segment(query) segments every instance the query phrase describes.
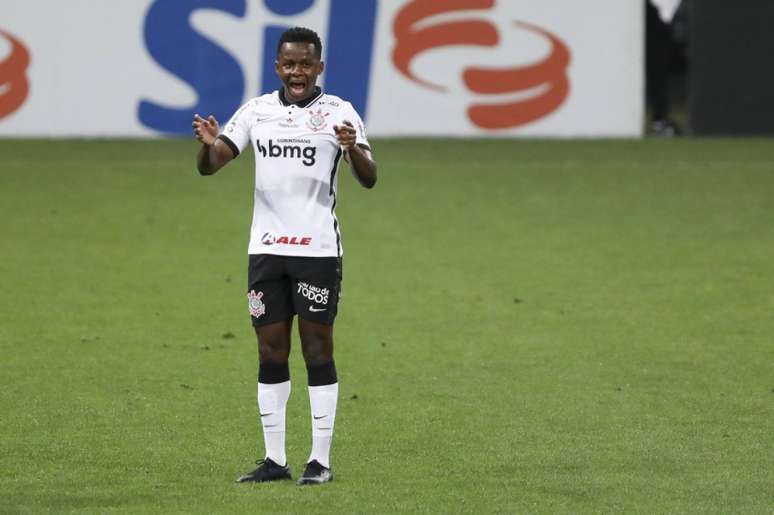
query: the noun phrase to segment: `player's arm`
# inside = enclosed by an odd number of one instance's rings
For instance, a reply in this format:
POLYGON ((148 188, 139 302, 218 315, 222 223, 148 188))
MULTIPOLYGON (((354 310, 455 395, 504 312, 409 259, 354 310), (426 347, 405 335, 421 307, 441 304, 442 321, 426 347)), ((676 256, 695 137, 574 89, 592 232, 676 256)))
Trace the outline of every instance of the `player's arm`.
POLYGON ((201 175, 211 175, 215 173, 235 157, 235 155, 230 146, 218 138, 219 130, 219 125, 216 119, 211 115, 205 119, 196 114, 192 124, 195 138, 203 144, 197 155, 197 169, 201 175))
POLYGON ((377 178, 377 166, 369 149, 363 147, 356 144, 356 132, 351 122, 344 120, 341 125, 334 126, 334 132, 339 143, 344 150, 344 158, 350 165, 354 175, 360 184, 366 188, 371 188, 376 184, 377 178))

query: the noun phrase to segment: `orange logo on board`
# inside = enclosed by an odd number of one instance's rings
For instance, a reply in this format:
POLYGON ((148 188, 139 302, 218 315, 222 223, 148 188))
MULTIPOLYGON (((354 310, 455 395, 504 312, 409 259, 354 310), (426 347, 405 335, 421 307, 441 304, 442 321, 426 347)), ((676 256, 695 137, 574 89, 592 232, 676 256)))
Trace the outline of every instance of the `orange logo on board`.
MULTIPOLYGON (((539 93, 513 101, 494 100, 490 102, 477 101, 468 107, 467 114, 472 123, 483 129, 503 129, 521 126, 538 120, 557 110, 568 96, 571 86, 566 72, 570 62, 570 52, 567 46, 560 38, 546 30, 531 24, 515 21, 512 26, 529 31, 547 39, 551 46, 550 54, 541 61, 527 66, 504 68, 488 68, 471 66, 464 69, 462 76, 466 88, 472 93, 483 95, 498 95, 523 92, 540 87, 539 93)), ((497 26, 487 20, 465 19, 428 24, 426 19, 441 14, 459 11, 492 9, 495 0, 449 0, 442 2, 431 0, 414 0, 401 9, 395 18, 393 26, 396 42, 393 52, 393 63, 403 75, 426 88, 442 91, 447 89, 415 75, 410 68, 412 59, 424 51, 440 47, 465 45, 484 47, 495 47, 501 42, 497 26)))
POLYGON ((0 37, 4 37, 10 44, 11 50, 5 59, 0 62, 0 119, 9 115, 18 109, 28 97, 29 85, 26 75, 26 70, 30 62, 28 50, 21 42, 10 34, 0 29, 0 37))

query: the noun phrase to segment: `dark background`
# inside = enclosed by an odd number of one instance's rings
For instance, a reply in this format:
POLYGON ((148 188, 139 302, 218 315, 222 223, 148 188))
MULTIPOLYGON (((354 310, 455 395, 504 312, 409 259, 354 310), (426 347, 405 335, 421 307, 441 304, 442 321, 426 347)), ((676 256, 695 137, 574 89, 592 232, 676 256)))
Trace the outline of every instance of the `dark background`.
MULTIPOLYGON (((774 135, 774 0, 684 0, 670 26, 668 36, 661 30, 648 29, 647 38, 668 37, 670 49, 668 53, 666 94, 668 98, 668 116, 685 134, 706 135, 774 135)), ((654 119, 653 97, 649 95, 648 102, 649 121, 654 119)), ((649 83, 661 84, 660 80, 653 81, 653 68, 648 65, 649 83)))
POLYGON ((689 86, 689 117, 692 133, 700 135, 715 135, 738 134, 743 135, 774 134, 774 0, 738 0, 731 2, 724 0, 695 0, 688 5, 691 31, 689 57, 690 61, 689 86))

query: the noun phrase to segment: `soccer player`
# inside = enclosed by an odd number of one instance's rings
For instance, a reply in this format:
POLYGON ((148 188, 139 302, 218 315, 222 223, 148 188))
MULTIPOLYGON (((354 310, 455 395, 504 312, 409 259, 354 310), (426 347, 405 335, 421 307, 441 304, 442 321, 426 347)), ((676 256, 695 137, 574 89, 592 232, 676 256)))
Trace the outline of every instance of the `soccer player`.
POLYGON ((298 314, 298 328, 307 371, 312 427, 312 449, 298 484, 317 484, 333 480, 330 456, 338 393, 337 375, 333 355, 333 326, 337 311, 342 275, 342 249, 339 225, 335 212, 339 161, 343 156, 361 185, 370 189, 376 184, 376 168, 361 119, 348 101, 322 92, 315 82, 324 69, 321 39, 311 29, 295 27, 283 33, 278 43, 275 69, 283 85, 280 90, 251 99, 241 107, 221 130, 216 118, 195 116, 192 126, 196 139, 203 143, 197 155, 197 168, 202 175, 212 175, 236 157, 251 143, 255 159, 254 210, 249 243, 248 305, 258 343, 259 364, 257 396, 266 453, 256 469, 238 478, 237 482, 262 482, 291 478, 285 450, 285 414, 291 386, 288 363, 293 317, 298 314))

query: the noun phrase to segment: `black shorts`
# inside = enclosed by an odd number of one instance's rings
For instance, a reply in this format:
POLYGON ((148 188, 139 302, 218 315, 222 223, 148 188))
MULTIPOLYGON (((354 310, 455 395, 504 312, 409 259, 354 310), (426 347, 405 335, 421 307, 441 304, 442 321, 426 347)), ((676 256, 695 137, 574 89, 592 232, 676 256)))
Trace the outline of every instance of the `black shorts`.
POLYGON ((253 326, 257 327, 289 319, 295 314, 304 319, 328 325, 332 325, 336 316, 341 287, 342 273, 342 260, 338 257, 298 257, 263 254, 251 255, 249 256, 248 279, 248 304, 253 326))

